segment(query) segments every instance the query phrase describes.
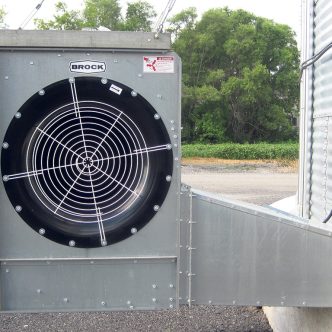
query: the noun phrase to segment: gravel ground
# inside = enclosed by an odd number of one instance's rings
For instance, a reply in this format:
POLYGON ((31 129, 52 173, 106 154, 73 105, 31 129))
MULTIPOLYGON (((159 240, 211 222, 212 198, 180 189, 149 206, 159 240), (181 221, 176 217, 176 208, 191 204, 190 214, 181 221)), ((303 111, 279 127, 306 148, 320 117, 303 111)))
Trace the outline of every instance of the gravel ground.
MULTIPOLYGON (((68 332, 83 331, 95 332, 100 331, 161 331, 165 332, 198 331, 210 332, 225 331, 235 331, 239 332, 254 331, 261 332, 272 331, 262 310, 255 307, 209 306, 194 306, 190 309, 184 305, 179 310, 151 311, 140 312, 134 311, 113 312, 55 313, 14 314, 4 313, 0 314, 0 331, 27 331, 31 332, 58 331, 68 332)), ((210 167, 205 165, 185 166, 182 170, 184 182, 198 189, 208 190, 221 193, 226 197, 235 198, 262 205, 267 204, 295 193, 296 189, 296 171, 279 168, 274 165, 254 165, 239 164, 235 165, 214 165, 210 167)))

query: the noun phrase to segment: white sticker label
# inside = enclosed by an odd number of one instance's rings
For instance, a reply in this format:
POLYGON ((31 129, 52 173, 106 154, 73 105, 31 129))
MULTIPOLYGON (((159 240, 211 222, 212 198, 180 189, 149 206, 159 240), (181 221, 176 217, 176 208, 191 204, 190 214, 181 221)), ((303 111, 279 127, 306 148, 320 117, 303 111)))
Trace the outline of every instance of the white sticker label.
POLYGON ((143 72, 146 73, 174 73, 174 57, 172 56, 144 56, 143 59, 143 72))
POLYGON ((122 88, 119 87, 113 84, 112 84, 109 89, 111 91, 119 95, 121 95, 122 91, 122 88))
POLYGON ((80 61, 70 62, 70 70, 71 72, 84 73, 92 73, 105 72, 106 70, 106 62, 92 61, 86 60, 88 61, 80 61))

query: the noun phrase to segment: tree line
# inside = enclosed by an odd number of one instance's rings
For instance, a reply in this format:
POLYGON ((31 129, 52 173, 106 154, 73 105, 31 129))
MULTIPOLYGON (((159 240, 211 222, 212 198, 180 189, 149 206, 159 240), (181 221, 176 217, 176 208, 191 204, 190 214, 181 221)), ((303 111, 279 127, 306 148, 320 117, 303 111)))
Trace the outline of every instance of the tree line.
MULTIPOLYGON (((183 141, 187 143, 197 142, 208 143, 235 142, 242 143, 246 142, 251 143, 262 141, 272 142, 297 139, 297 129, 294 125, 298 113, 299 91, 299 54, 294 33, 290 27, 242 10, 231 10, 227 7, 208 10, 199 19, 195 8, 188 8, 169 18, 167 31, 172 34, 173 48, 181 57, 183 66, 182 109, 183 141)), ((148 2, 140 0, 128 3, 124 16, 118 0, 85 0, 81 11, 69 10, 65 2, 60 0, 56 5, 54 17, 50 20, 36 19, 34 22, 37 29, 73 30, 106 28, 110 30, 151 31, 156 12, 148 2)), ((5 12, 0 9, 0 22, 4 23, 5 12)))

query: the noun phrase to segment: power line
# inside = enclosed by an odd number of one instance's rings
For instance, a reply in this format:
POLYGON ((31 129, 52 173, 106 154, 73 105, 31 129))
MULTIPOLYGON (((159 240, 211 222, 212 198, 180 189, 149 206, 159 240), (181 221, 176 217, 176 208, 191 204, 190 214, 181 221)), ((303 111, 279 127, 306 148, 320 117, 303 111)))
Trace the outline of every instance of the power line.
POLYGON ((20 29, 24 29, 26 26, 36 14, 38 12, 42 5, 45 0, 42 0, 41 2, 37 4, 37 5, 26 18, 21 24, 19 28, 20 29))

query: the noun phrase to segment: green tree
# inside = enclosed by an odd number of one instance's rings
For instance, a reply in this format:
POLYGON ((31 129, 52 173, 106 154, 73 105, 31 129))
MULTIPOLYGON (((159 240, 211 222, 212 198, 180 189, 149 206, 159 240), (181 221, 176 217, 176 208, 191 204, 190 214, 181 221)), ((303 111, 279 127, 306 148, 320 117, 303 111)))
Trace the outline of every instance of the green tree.
POLYGON ((197 21, 194 10, 186 10, 174 16, 171 20, 171 30, 175 36, 174 48, 181 56, 183 64, 183 71, 184 91, 192 91, 185 95, 183 104, 184 134, 188 141, 211 141, 227 139, 239 142, 253 142, 261 140, 273 141, 291 138, 293 134, 292 130, 291 121, 295 114, 294 108, 298 102, 299 95, 298 90, 299 54, 295 40, 293 31, 286 25, 277 24, 270 20, 256 16, 242 10, 232 11, 227 8, 209 10, 203 15, 201 20, 197 21), (206 135, 206 132, 198 128, 212 128, 222 127, 222 135, 206 135), (198 99, 200 89, 206 90, 209 88, 216 92, 212 94, 205 93, 204 109, 198 99))
POLYGON ((40 19, 34 19, 34 23, 38 30, 80 30, 84 26, 84 22, 79 11, 75 11, 73 10, 69 11, 65 2, 60 1, 55 4, 56 13, 53 20, 47 21, 40 19))
POLYGON ((7 13, 6 13, 4 8, 2 7, 0 7, 0 27, 5 28, 6 26, 5 21, 5 17, 7 13))
POLYGON ((83 11, 83 15, 86 27, 95 28, 103 27, 107 28, 111 30, 121 30, 122 25, 121 8, 119 4, 118 0, 85 0, 85 7, 83 11))
POLYGON ((153 8, 148 2, 144 1, 138 1, 136 2, 129 3, 126 12, 126 16, 124 26, 124 30, 133 31, 151 31, 152 19, 157 15, 153 8))
POLYGON ((85 0, 83 11, 68 10, 65 1, 59 1, 55 7, 55 14, 52 20, 35 19, 34 21, 37 28, 43 30, 53 29, 54 30, 80 30, 83 28, 97 29, 103 27, 112 30, 148 31, 151 31, 152 19, 156 14, 152 7, 148 2, 139 0, 139 1, 129 3, 126 12, 125 18, 122 17, 121 12, 121 8, 118 0, 85 0))

